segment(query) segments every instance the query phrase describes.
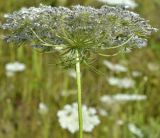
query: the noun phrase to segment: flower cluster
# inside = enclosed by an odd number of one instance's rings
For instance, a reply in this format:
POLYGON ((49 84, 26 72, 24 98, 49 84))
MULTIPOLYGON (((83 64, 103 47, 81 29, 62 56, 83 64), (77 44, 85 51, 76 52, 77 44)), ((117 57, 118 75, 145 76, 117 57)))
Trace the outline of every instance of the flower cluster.
POLYGON ((123 7, 117 7, 103 6, 99 9, 77 5, 70 8, 60 7, 56 7, 46 6, 41 4, 39 7, 23 8, 10 14, 5 14, 6 22, 0 26, 3 30, 8 30, 11 32, 5 36, 6 42, 18 42, 27 41, 31 43, 33 48, 39 49, 44 52, 55 52, 61 55, 60 58, 60 64, 67 66, 75 65, 76 61, 76 53, 79 52, 79 58, 80 62, 87 61, 90 56, 96 54, 102 55, 101 53, 109 49, 117 49, 122 52, 135 47, 139 47, 138 48, 146 46, 147 42, 146 36, 152 35, 150 34, 158 29, 153 28, 146 20, 142 18, 137 14, 122 8, 123 7))
MULTIPOLYGON (((73 105, 66 105, 65 104, 64 109, 61 110, 57 113, 61 127, 68 130, 72 133, 73 133, 77 132, 79 128, 78 123, 78 105, 75 103, 71 104, 73 105)), ((100 121, 97 115, 96 114, 96 110, 93 108, 89 108, 85 105, 84 104, 82 108, 83 114, 83 130, 86 132, 91 132, 94 128, 96 126, 100 123, 100 121)))

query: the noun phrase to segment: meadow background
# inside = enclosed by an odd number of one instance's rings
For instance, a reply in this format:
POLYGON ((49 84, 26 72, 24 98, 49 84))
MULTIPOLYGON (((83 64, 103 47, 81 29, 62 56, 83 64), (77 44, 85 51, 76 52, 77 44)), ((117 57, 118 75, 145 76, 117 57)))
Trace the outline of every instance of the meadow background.
MULTIPOLYGON (((128 130, 128 124, 134 124, 143 134, 143 138, 160 138, 160 31, 152 36, 147 47, 140 49, 136 49, 129 53, 113 57, 105 58, 97 57, 95 62, 93 62, 93 66, 104 73, 106 75, 99 75, 84 65, 82 67, 83 104, 91 107, 95 107, 97 111, 102 109, 108 113, 106 115, 99 114, 101 122, 94 130, 92 133, 85 133, 85 138, 136 138, 141 137, 128 130), (105 104, 100 101, 101 96, 108 94, 111 95, 120 94, 118 93, 131 94, 142 94, 147 96, 147 99, 143 101, 129 102, 118 104, 109 105, 105 104), (127 77, 131 78, 135 81, 135 85, 133 88, 125 89, 109 85, 106 79, 111 76, 120 77, 127 77), (110 70, 103 64, 104 60, 107 60, 115 64, 121 64, 127 67, 128 71, 121 73, 116 73, 110 70), (132 73, 137 70, 141 75, 133 78, 132 73)), ((71 104, 77 100, 76 93, 76 83, 73 70, 65 70, 55 65, 55 59, 58 58, 51 54, 45 54, 34 51, 29 47, 29 44, 17 48, 12 44, 8 44, 0 40, 0 138, 77 138, 78 134, 72 134, 68 131, 61 128, 56 114, 58 110, 62 109, 67 104, 71 104), (23 72, 17 72, 13 77, 6 76, 5 64, 17 61, 25 64, 26 68, 23 72), (47 109, 47 112, 41 113, 38 106, 43 103, 47 109)), ((76 4, 89 5, 96 7, 99 7, 103 4, 94 0, 0 0, 0 20, 2 23, 4 19, 3 17, 4 13, 12 12, 23 7, 37 6, 41 3, 54 6, 68 6, 76 4)), ((160 0, 136 0, 139 6, 134 10, 137 12, 143 17, 149 20, 152 25, 157 28, 160 28, 160 0)), ((4 34, 1 30, 0 35, 4 34)))

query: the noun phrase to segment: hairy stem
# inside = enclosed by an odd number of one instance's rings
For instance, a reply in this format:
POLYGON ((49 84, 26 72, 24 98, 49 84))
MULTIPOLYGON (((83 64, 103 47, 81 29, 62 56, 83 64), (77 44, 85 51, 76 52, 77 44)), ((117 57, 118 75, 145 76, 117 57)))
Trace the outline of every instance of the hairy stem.
POLYGON ((78 103, 78 111, 79 125, 79 138, 83 138, 83 123, 82 108, 82 101, 81 86, 81 74, 80 67, 79 54, 77 50, 77 58, 76 67, 76 71, 77 85, 77 89, 78 103))

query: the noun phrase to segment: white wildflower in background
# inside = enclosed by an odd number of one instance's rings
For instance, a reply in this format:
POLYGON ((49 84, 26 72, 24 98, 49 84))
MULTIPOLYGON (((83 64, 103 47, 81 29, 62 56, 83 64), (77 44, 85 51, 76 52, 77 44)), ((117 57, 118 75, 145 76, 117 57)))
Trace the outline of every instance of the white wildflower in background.
POLYGON ((97 0, 107 4, 114 5, 121 5, 128 6, 128 7, 133 9, 137 7, 137 3, 133 0, 97 0))
POLYGON ((105 110, 100 108, 98 111, 101 116, 108 116, 108 112, 105 110))
POLYGON ((122 120, 120 119, 116 121, 116 123, 119 127, 120 126, 124 125, 125 122, 122 120))
POLYGON ((111 86, 116 86, 120 88, 129 89, 127 88, 132 88, 136 85, 135 84, 134 80, 131 79, 126 77, 124 78, 108 77, 110 78, 107 78, 108 82, 111 86))
POLYGON ((140 138, 143 138, 144 136, 144 135, 140 129, 134 124, 133 123, 129 123, 128 126, 129 131, 140 138))
POLYGON ((136 71, 136 70, 132 72, 132 76, 134 77, 138 77, 142 76, 142 73, 138 71, 136 71))
POLYGON ((126 67, 120 64, 114 64, 106 60, 104 60, 103 63, 106 67, 112 71, 117 72, 127 72, 128 70, 126 67))
POLYGON ((121 101, 119 102, 124 101, 138 101, 145 100, 148 98, 144 95, 132 94, 117 94, 113 96, 113 99, 117 101, 121 101))
MULTIPOLYGON (((78 107, 76 103, 71 104, 73 105, 65 105, 63 109, 59 111, 58 112, 57 114, 59 121, 60 124, 63 129, 67 129, 68 130, 72 133, 74 133, 78 131, 79 130, 78 121, 78 107)), ((99 124, 100 124, 100 122, 99 118, 96 114, 96 110, 94 108, 90 108, 85 105, 84 104, 82 108, 83 116, 83 130, 86 132, 91 132, 94 128, 96 126, 99 124)))
POLYGON ((62 90, 60 93, 61 96, 63 97, 63 96, 67 97, 72 95, 76 95, 76 90, 72 89, 74 90, 69 90, 65 91, 67 90, 62 90))
POLYGON ((39 113, 42 114, 46 114, 48 112, 48 108, 47 105, 41 102, 40 104, 39 102, 38 109, 39 113))
POLYGON ((150 71, 159 71, 160 70, 160 66, 158 64, 154 63, 148 63, 148 65, 147 66, 150 71))
POLYGON ((76 79, 76 74, 75 70, 71 69, 68 71, 68 75, 73 78, 76 79))
POLYGON ((25 64, 18 62, 12 62, 14 63, 10 63, 6 64, 6 70, 12 72, 20 72, 25 70, 25 64))
POLYGON ((111 95, 113 96, 107 95, 105 95, 101 96, 100 101, 103 103, 112 104, 110 103, 123 102, 136 101, 140 101, 148 99, 147 98, 147 96, 146 95, 134 94, 118 94, 114 95, 111 95))
POLYGON ((105 103, 110 104, 114 102, 113 99, 113 97, 109 95, 104 95, 100 97, 100 101, 103 103, 105 103))
POLYGON ((6 64, 5 68, 6 70, 6 74, 8 77, 13 76, 16 72, 20 72, 24 71, 26 67, 25 64, 21 63, 16 61, 17 62, 14 62, 6 64))

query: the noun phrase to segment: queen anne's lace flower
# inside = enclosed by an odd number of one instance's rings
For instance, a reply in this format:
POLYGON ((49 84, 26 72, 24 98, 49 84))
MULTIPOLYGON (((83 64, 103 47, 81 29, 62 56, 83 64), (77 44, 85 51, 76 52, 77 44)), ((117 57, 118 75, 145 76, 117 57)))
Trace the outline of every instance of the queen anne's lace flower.
POLYGON ((108 67, 108 69, 112 70, 110 71, 119 72, 127 72, 128 70, 126 67, 120 64, 114 64, 106 60, 105 61, 104 59, 103 64, 108 67))
POLYGON ((132 94, 124 94, 118 93, 120 94, 112 95, 113 96, 107 95, 103 95, 100 99, 101 102, 105 103, 109 103, 109 104, 117 102, 122 102, 137 101, 142 101, 147 99, 147 96, 146 95, 132 94))
POLYGON ((14 63, 7 63, 5 69, 6 67, 6 71, 15 72, 19 72, 24 71, 26 67, 25 68, 25 64, 17 62, 12 62, 14 63))
MULTIPOLYGON (((62 128, 69 130, 72 133, 74 133, 78 131, 79 130, 78 121, 78 108, 76 103, 71 104, 73 105, 66 105, 65 104, 64 109, 63 109, 57 112, 59 113, 57 113, 59 120, 59 122, 62 128)), ((96 126, 100 123, 100 121, 97 115, 96 114, 96 110, 93 108, 88 108, 87 106, 83 105, 82 109, 83 115, 83 131, 87 132, 91 132, 94 128, 96 126)))
POLYGON ((138 101, 145 100, 148 98, 144 95, 132 94, 116 94, 118 95, 114 95, 113 99, 117 101, 138 101))
POLYGON ((8 77, 13 76, 16 72, 20 72, 24 71, 26 67, 25 64, 21 63, 20 63, 16 61, 17 62, 7 63, 5 67, 6 71, 6 74, 8 77))
POLYGON ((78 5, 70 8, 60 7, 55 7, 40 5, 39 7, 23 8, 21 10, 13 12, 12 14, 5 14, 6 22, 0 26, 3 30, 8 30, 11 32, 5 38, 7 42, 19 42, 26 41, 31 42, 33 48, 39 49, 44 52, 53 52, 60 53, 60 64, 64 65, 67 67, 69 67, 76 64, 76 54, 78 50, 79 56, 79 60, 86 63, 90 56, 96 54, 103 55, 109 49, 118 49, 118 51, 123 52, 136 47, 140 48, 146 46, 147 42, 146 36, 152 35, 150 34, 156 31, 156 29, 151 27, 148 22, 137 14, 129 11, 120 7, 116 7, 102 6, 99 10, 92 7, 86 7, 78 5))
POLYGON ((118 78, 114 77, 111 77, 107 78, 109 84, 113 86, 117 86, 117 87, 126 89, 131 88, 133 88, 135 85, 135 81, 130 78, 124 77, 126 78, 118 78))

